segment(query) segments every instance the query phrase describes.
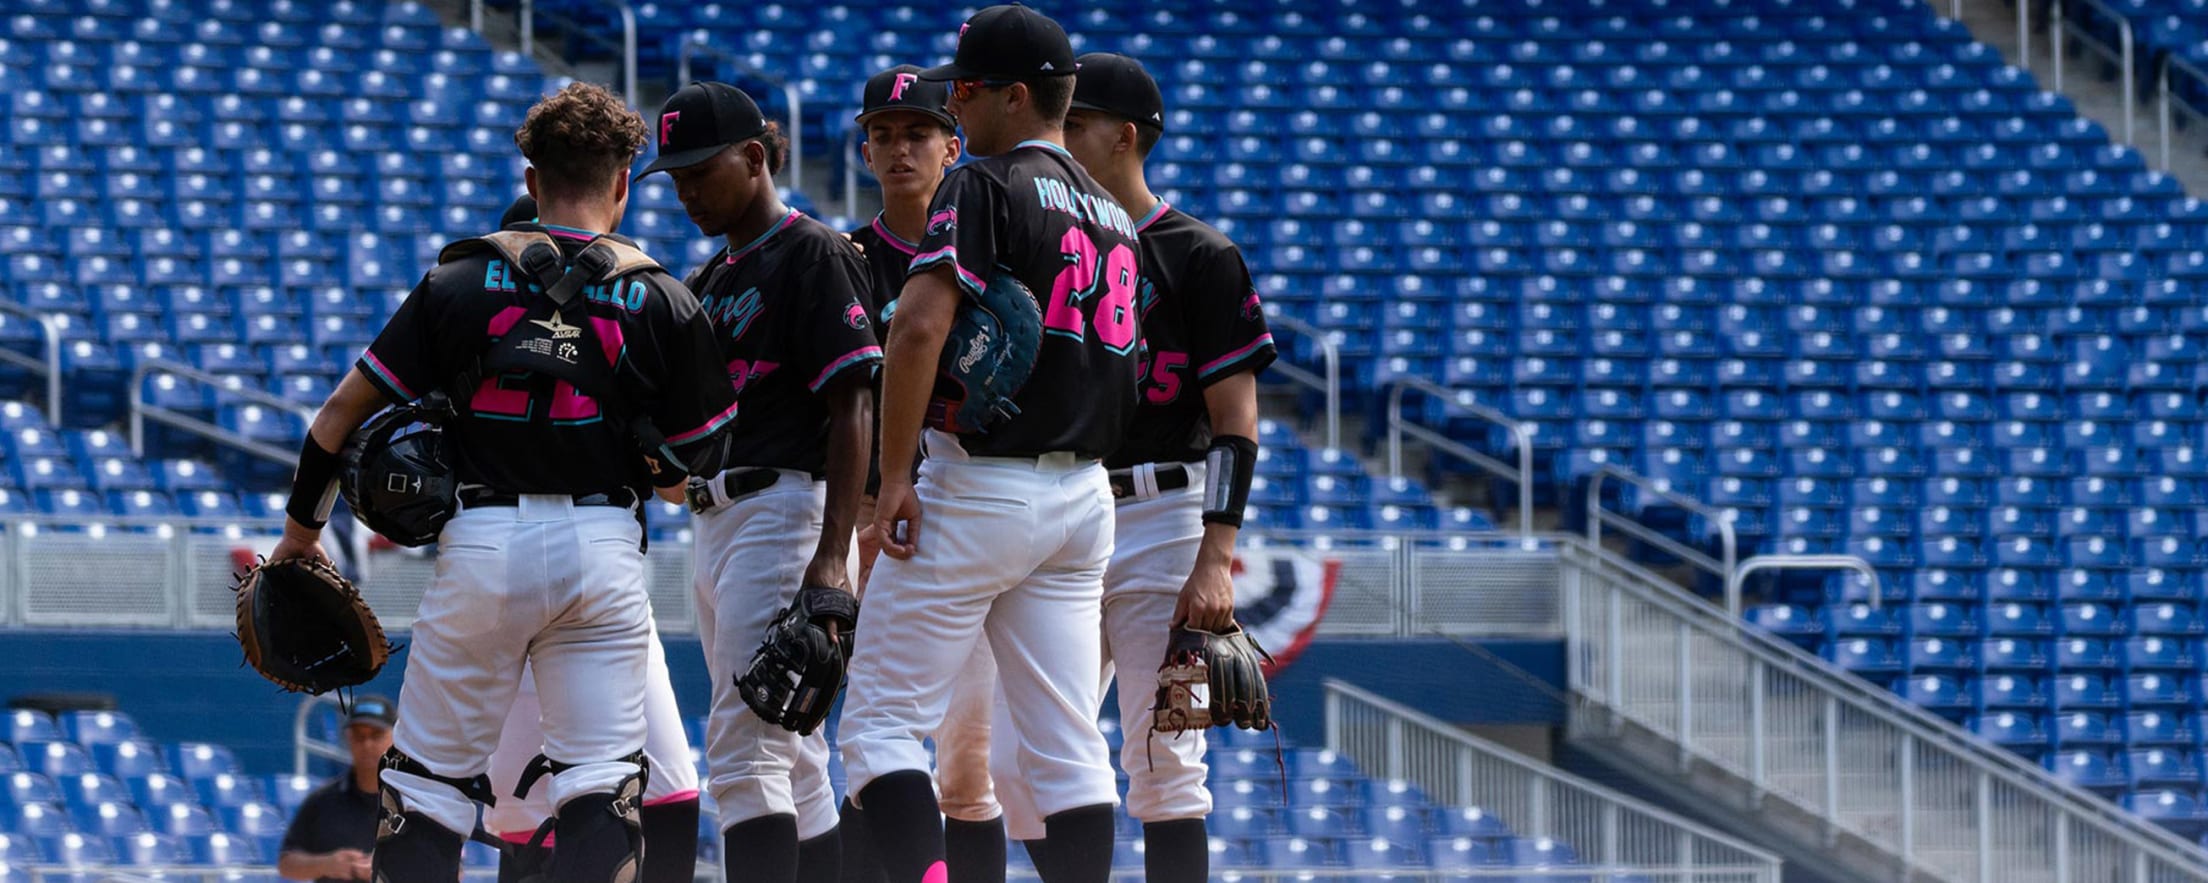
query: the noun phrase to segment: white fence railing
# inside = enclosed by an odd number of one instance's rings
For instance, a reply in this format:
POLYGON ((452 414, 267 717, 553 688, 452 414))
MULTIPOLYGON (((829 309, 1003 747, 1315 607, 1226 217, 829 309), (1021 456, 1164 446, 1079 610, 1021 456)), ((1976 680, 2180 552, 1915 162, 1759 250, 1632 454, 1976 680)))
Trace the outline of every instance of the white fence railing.
POLYGON ((1707 827, 1507 751, 1414 710, 1345 683, 1329 678, 1324 684, 1327 747, 1357 760, 1362 768, 1376 777, 1409 781, 1439 805, 1481 808, 1507 824, 1519 836, 1551 839, 1568 845, 1576 852, 1581 879, 1668 874, 1675 880, 1709 883, 1740 881, 1779 883, 1781 866, 1779 857, 1707 827))
POLYGON ((1778 642, 1617 557, 1579 545, 1561 544, 1559 550, 1569 647, 1568 676, 1575 702, 1571 723, 1575 738, 1640 738, 1669 747, 1678 775, 1714 773, 1739 787, 1753 806, 1784 807, 1823 826, 1827 839, 1868 847, 1919 878, 1980 883, 2208 883, 2208 857, 2198 848, 2102 799, 2073 788, 2018 757, 1784 642, 1778 642))
MULTIPOLYGON (((0 520, 0 625, 229 629, 235 626, 231 589, 239 553, 264 552, 273 546, 280 524, 110 518, 0 520), (86 578, 82 562, 97 557, 103 564, 98 580, 86 578)), ((1486 635, 1561 636, 1556 556, 1545 548, 1528 548, 1521 537, 1494 532, 1384 533, 1340 531, 1323 534, 1245 531, 1242 547, 1248 555, 1298 555, 1328 565, 1335 578, 1331 603, 1318 631, 1322 635, 1392 637, 1419 635, 1479 636, 1486 635)), ((410 626, 436 564, 433 554, 396 549, 370 553, 362 565, 361 590, 387 627, 410 626)), ((684 635, 695 628, 689 545, 686 539, 656 539, 647 554, 647 587, 661 632, 684 635)))

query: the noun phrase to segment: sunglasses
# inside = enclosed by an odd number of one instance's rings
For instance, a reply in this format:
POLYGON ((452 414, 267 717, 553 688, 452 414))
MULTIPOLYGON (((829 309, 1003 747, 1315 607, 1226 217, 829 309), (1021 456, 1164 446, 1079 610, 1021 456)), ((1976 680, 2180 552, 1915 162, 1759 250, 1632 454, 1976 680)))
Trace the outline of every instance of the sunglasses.
POLYGON ((982 89, 1001 89, 1019 81, 1013 80, 978 79, 953 80, 953 97, 958 100, 963 101, 971 99, 974 93, 982 89))

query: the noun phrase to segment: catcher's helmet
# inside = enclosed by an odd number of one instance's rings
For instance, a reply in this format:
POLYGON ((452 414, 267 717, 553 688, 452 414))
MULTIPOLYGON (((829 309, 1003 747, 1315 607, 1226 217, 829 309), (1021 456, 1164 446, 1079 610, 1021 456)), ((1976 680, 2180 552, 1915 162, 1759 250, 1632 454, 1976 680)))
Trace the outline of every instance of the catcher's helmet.
POLYGON ((408 406, 386 410, 358 429, 345 448, 341 486, 348 505, 360 523, 397 544, 411 548, 435 542, 443 526, 457 510, 458 483, 445 452, 441 423, 445 412, 434 407, 408 406))

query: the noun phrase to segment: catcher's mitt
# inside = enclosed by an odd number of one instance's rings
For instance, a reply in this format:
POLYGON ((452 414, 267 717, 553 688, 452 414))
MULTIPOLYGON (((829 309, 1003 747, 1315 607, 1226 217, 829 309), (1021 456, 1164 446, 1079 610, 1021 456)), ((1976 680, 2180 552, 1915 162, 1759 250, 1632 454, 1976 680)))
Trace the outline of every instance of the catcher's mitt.
POLYGON ((246 664, 286 691, 316 694, 365 683, 377 675, 393 649, 373 611, 364 602, 358 590, 323 559, 291 558, 258 563, 240 575, 235 591, 237 638, 243 647, 246 664))
POLYGON ((927 425, 945 432, 964 433, 984 431, 1020 412, 1012 401, 1028 381, 1039 355, 1042 338, 1042 318, 1037 300, 1025 285, 1009 275, 1000 274, 974 299, 961 302, 939 361, 938 378, 927 416, 927 425))
POLYGON ((779 611, 745 672, 735 678, 739 693, 761 720, 803 735, 809 735, 823 723, 844 683, 845 671, 852 651, 858 605, 857 597, 847 590, 807 584, 800 589, 792 605, 779 611), (826 626, 833 623, 837 632, 832 638, 826 626))
POLYGON ((1173 629, 1164 661, 1159 670, 1156 698, 1153 708, 1153 729, 1162 732, 1179 732, 1232 724, 1244 729, 1261 730, 1271 729, 1269 690, 1261 668, 1272 659, 1248 632, 1236 625, 1223 633, 1183 627, 1173 629))

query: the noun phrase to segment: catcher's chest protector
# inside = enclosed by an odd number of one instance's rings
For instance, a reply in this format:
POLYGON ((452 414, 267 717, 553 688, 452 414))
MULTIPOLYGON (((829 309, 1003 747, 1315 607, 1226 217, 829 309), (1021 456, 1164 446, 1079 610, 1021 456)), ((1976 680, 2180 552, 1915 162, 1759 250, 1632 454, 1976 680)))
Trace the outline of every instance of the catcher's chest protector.
POLYGON ((563 256, 551 235, 539 231, 507 230, 449 244, 439 254, 440 265, 490 252, 502 260, 516 283, 536 288, 544 296, 524 299, 525 314, 491 339, 478 367, 454 391, 455 402, 464 410, 479 381, 504 373, 524 371, 562 379, 607 408, 619 405, 614 368, 619 358, 618 344, 595 332, 587 308, 568 310, 575 297, 625 306, 642 300, 646 286, 638 279, 622 284, 623 276, 662 267, 638 248, 610 238, 597 238, 571 261, 563 256))

